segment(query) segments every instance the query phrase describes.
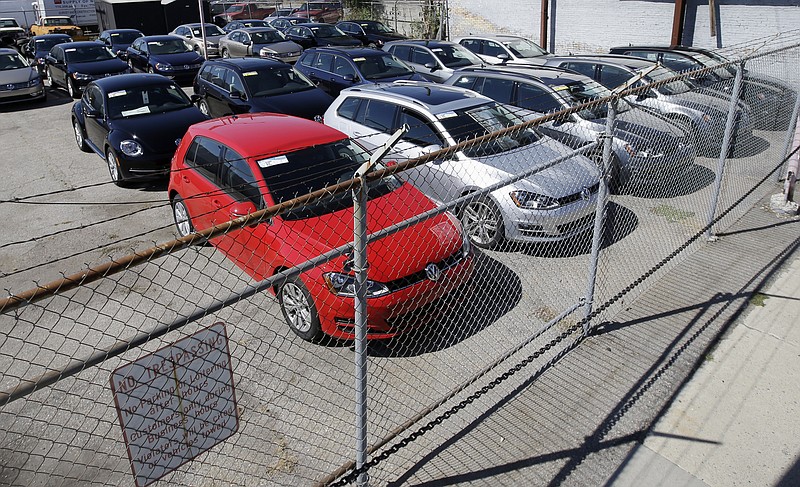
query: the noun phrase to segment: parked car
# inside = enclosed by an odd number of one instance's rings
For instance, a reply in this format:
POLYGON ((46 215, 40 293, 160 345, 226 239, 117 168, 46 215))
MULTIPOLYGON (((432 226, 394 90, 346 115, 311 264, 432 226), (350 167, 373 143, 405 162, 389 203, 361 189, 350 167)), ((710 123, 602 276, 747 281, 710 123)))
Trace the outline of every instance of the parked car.
MULTIPOLYGON (((632 179, 636 182, 662 182, 686 171, 693 163, 696 151, 685 130, 660 116, 622 101, 617 106, 616 127, 612 141, 611 176, 610 186, 615 192, 632 179)), ((540 66, 508 67, 499 68, 465 68, 456 72, 445 84, 473 90, 500 102, 521 108, 519 115, 529 119, 571 108, 598 99, 611 96, 612 92, 590 78, 576 73, 540 66)), ((539 127, 542 132, 572 148, 577 148, 598 140, 606 128, 608 108, 606 104, 598 104, 573 113, 563 119, 544 123, 539 127)), ((585 154, 601 166, 603 162, 603 147, 599 147, 585 154)))
POLYGON ((72 42, 72 38, 65 34, 46 34, 44 35, 31 37, 28 42, 23 48, 21 52, 32 64, 36 66, 41 76, 46 79, 46 58, 53 46, 67 42, 72 42))
POLYGON ((315 83, 327 92, 335 96, 343 89, 364 83, 373 83, 397 80, 404 80, 425 81, 425 79, 408 66, 387 52, 369 48, 349 48, 323 47, 310 49, 304 52, 296 66, 298 70, 307 76, 315 83))
POLYGON ((16 19, 12 18, 0 18, 0 47, 19 48, 28 42, 28 37, 25 31, 18 23, 16 19))
POLYGON ((194 50, 180 37, 169 35, 159 35, 157 36, 147 36, 136 39, 127 50, 127 61, 132 72, 145 72, 159 74, 181 82, 185 82, 193 80, 205 60, 199 53, 194 50))
POLYGON ((337 23, 343 16, 343 10, 341 2, 307 2, 302 4, 293 10, 291 15, 305 17, 317 23, 337 23))
MULTIPOLYGON (((385 159, 400 162, 522 123, 522 119, 506 106, 469 90, 425 82, 395 82, 360 86, 344 90, 325 113, 324 123, 357 138, 369 151, 383 144, 395 131, 406 124, 408 131, 385 159)), ((583 233, 592 227, 600 174, 594 162, 581 154, 545 170, 491 192, 464 205, 459 212, 465 231, 475 245, 485 248, 496 247, 506 239, 521 242, 544 242, 559 241, 583 233)), ((561 156, 570 150, 558 142, 531 129, 524 130, 457 152, 451 157, 428 163, 402 173, 402 177, 436 201, 449 202, 461 196, 484 188, 561 156)))
MULTIPOLYGON (((363 148, 344 134, 322 124, 285 115, 259 114, 219 119, 193 125, 181 141, 174 160, 168 190, 179 235, 186 235, 349 179, 369 157, 363 148)), ((467 283, 473 271, 473 256, 456 218, 446 212, 368 244, 370 264, 367 286, 368 339, 390 338, 404 332, 409 324, 402 318, 467 283)), ((352 241, 353 198, 346 193, 290 210, 270 220, 211 238, 211 244, 258 282, 352 241)), ((354 339, 354 275, 345 255, 304 272, 276 282, 273 288, 289 328, 304 340, 319 341, 326 337, 354 339)), ((369 183, 369 232, 373 233, 436 207, 416 189, 392 176, 369 183)), ((380 162, 374 169, 384 168, 380 162)))
POLYGON ((269 23, 265 20, 257 19, 244 19, 240 20, 236 20, 228 23, 222 28, 227 34, 235 30, 246 28, 255 27, 270 27, 269 23))
POLYGON ((349 20, 347 21, 339 21, 336 25, 340 30, 362 42, 365 46, 381 48, 385 42, 408 39, 407 37, 389 28, 379 21, 369 20, 349 20))
POLYGON ((484 65, 483 61, 470 51, 457 43, 440 40, 404 40, 385 43, 382 49, 408 64, 428 80, 440 83, 450 78, 455 70, 461 68, 469 66, 480 66, 484 65))
POLYGON ((32 36, 60 33, 66 34, 73 38, 74 41, 88 40, 89 38, 81 28, 74 24, 73 20, 69 17, 65 16, 43 16, 30 26, 30 31, 32 36))
POLYGON ((167 176, 171 160, 176 148, 176 140, 182 137, 190 125, 208 119, 194 106, 192 101, 176 83, 160 75, 144 74, 130 74, 93 81, 86 88, 82 97, 72 106, 72 124, 77 145, 83 152, 95 152, 106 161, 112 181, 118 185, 150 178, 163 178, 167 176))
POLYGON ((110 30, 106 30, 101 33, 97 40, 111 49, 112 52, 125 61, 127 54, 127 49, 135 40, 144 36, 142 32, 136 29, 112 29, 110 30))
POLYGON ((194 81, 194 93, 199 96, 198 105, 202 112, 212 117, 244 113, 267 112, 282 113, 310 119, 323 114, 333 99, 290 65, 274 60, 251 58, 234 58, 207 61, 194 81))
POLYGON ((292 27, 299 24, 303 24, 312 23, 308 18, 302 17, 287 16, 285 17, 269 18, 268 22, 270 26, 284 33, 292 27))
POLYGON ((509 64, 542 65, 551 54, 540 46, 525 38, 511 35, 470 35, 453 40, 465 47, 489 64, 509 64))
MULTIPOLYGON (((708 94, 696 91, 696 87, 687 81, 677 80, 666 84, 661 84, 644 92, 626 97, 632 104, 649 109, 665 116, 673 122, 685 128, 693 141, 698 154, 706 156, 717 156, 721 148, 730 102, 708 94)), ((554 57, 548 60, 548 64, 571 70, 591 77, 609 89, 613 89, 634 79, 632 86, 637 87, 647 84, 659 82, 678 76, 676 72, 650 61, 635 57, 611 55, 574 56, 554 57)), ((746 137, 752 133, 752 123, 748 108, 745 104, 740 103, 736 113, 737 121, 737 132, 739 136, 746 137)))
POLYGON ((229 5, 223 13, 218 14, 213 17, 213 22, 217 25, 223 26, 228 23, 236 20, 249 19, 261 19, 275 11, 275 5, 265 2, 238 2, 229 5))
POLYGON ((305 24, 298 24, 288 29, 285 34, 288 39, 299 44, 305 49, 313 47, 332 46, 361 46, 361 42, 347 35, 333 25, 321 23, 309 23, 305 24))
MULTIPOLYGON (((715 68, 703 74, 692 76, 691 81, 699 86, 709 88, 703 92, 726 99, 730 99, 736 70, 732 65, 722 65, 729 61, 720 55, 705 49, 681 46, 672 47, 662 46, 630 46, 611 48, 611 53, 638 57, 652 61, 656 61, 677 72, 697 70, 703 68, 715 68)), ((788 84, 774 77, 758 74, 746 69, 744 73, 740 97, 749 107, 754 118, 754 127, 762 129, 786 129, 794 103, 796 93, 788 84)))
POLYGON ((270 27, 252 27, 233 31, 220 40, 220 50, 222 58, 237 57, 258 57, 275 59, 288 63, 293 63, 297 61, 303 50, 299 44, 288 40, 281 32, 270 27))
POLYGON ((47 95, 42 79, 36 67, 31 65, 14 48, 0 48, 0 104, 31 100, 45 100, 47 95))
POLYGON ((196 23, 180 25, 168 34, 178 36, 184 38, 189 45, 196 51, 205 57, 212 57, 220 55, 218 46, 219 40, 227 34, 216 25, 207 23, 205 24, 196 23), (205 33, 206 40, 205 45, 203 45, 203 29, 205 33))
POLYGON ((108 48, 94 41, 81 41, 54 45, 46 58, 47 77, 50 81, 52 87, 64 87, 71 98, 78 98, 84 87, 94 80, 114 75, 124 74, 130 71, 126 62, 121 60, 108 48))

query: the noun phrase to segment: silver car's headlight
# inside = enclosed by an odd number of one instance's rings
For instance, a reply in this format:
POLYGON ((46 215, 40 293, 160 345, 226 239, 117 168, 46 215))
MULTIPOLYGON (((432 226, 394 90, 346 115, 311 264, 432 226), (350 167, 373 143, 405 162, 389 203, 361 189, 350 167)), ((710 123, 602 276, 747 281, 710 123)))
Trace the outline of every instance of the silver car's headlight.
POLYGON ((41 84, 41 78, 39 78, 38 76, 28 81, 28 87, 33 87, 37 86, 41 84))
POLYGON ((521 190, 510 192, 510 197, 517 207, 527 209, 543 210, 556 208, 560 206, 560 204, 556 198, 527 191, 521 190))
MULTIPOLYGON (((331 292, 339 296, 348 297, 354 297, 356 281, 355 276, 334 272, 330 272, 323 275, 326 284, 331 292)), ((384 296, 390 292, 386 285, 375 281, 366 280, 366 295, 368 298, 384 296)))
POLYGON ((137 142, 133 140, 123 140, 120 144, 120 149, 124 154, 128 156, 133 157, 142 156, 143 152, 142 146, 137 142))

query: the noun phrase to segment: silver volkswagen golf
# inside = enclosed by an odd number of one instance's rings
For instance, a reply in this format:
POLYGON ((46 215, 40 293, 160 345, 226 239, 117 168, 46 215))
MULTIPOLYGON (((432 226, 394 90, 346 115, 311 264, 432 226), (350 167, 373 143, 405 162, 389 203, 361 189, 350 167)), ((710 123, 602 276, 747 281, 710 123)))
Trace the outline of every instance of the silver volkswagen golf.
MULTIPOLYGON (((425 82, 402 81, 355 87, 344 90, 325 113, 324 123, 346 133, 370 150, 382 145, 399 127, 408 126, 408 131, 385 159, 401 162, 521 123, 521 119, 504 105, 468 90, 425 82)), ((547 242, 558 241, 580 234, 592 226, 600 173, 595 164, 585 156, 573 156, 552 167, 473 199, 458 210, 466 232, 476 246, 491 248, 506 240, 525 242, 547 242)), ((427 163, 402 173, 404 178, 434 200, 446 203, 469 193, 476 192, 569 153, 571 149, 531 129, 521 129, 494 140, 458 151, 452 157, 427 163)))

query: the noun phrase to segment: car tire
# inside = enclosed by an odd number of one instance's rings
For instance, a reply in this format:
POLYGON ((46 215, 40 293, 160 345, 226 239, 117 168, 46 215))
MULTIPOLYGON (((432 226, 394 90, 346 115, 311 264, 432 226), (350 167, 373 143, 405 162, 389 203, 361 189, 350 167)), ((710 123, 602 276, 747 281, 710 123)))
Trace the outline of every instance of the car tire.
POLYGON ((184 201, 180 195, 175 195, 171 202, 173 211, 173 216, 179 237, 185 237, 196 232, 187 208, 184 201))
POLYGON ((198 103, 198 109, 205 115, 211 118, 210 109, 206 100, 205 99, 201 99, 198 103))
POLYGON ((319 318, 313 298, 299 276, 288 277, 278 289, 277 294, 282 313, 291 330, 302 339, 311 342, 316 342, 322 339, 323 335, 319 318))
POLYGON ((221 57, 226 59, 230 58, 230 54, 228 50, 229 49, 222 49, 221 52, 221 57))
POLYGON ((110 177, 112 181, 116 185, 121 187, 125 185, 119 164, 119 161, 111 147, 108 147, 106 151, 106 157, 105 157, 109 172, 110 177))
POLYGON ((73 128, 76 142, 80 150, 84 152, 91 152, 91 149, 86 142, 85 133, 79 122, 76 118, 73 118, 73 128))
MULTIPOLYGON (((607 182, 610 193, 618 194, 623 189, 626 182, 621 180, 621 173, 620 162, 617 156, 612 153, 611 156, 611 165, 609 177, 607 182)), ((584 155, 590 159, 597 165, 598 169, 602 172, 603 168, 603 151, 602 147, 597 147, 584 155)))
POLYGON ((473 200, 462 207, 459 212, 460 217, 464 231, 474 245, 480 248, 489 249, 497 247, 504 239, 504 226, 502 216, 497 206, 491 198, 485 196, 473 200))
POLYGON ((79 92, 75 86, 74 82, 69 78, 67 78, 66 83, 66 89, 69 96, 73 99, 77 99, 79 96, 79 92))

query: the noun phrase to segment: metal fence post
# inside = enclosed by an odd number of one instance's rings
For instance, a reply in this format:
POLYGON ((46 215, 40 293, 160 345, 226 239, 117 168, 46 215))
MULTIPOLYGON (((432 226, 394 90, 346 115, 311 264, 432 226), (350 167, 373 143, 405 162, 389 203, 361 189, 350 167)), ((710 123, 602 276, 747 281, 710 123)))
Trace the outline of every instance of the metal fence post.
MULTIPOLYGON (((797 118, 800 111, 800 93, 796 97, 793 109, 789 123, 784 144, 783 159, 787 158, 793 148, 792 146, 795 136, 795 132, 797 124, 797 118)), ((784 177, 786 173, 786 166, 788 165, 788 161, 786 161, 783 168, 777 172, 776 181, 781 181, 784 177)))
MULTIPOLYGON (((605 133, 601 135, 603 139, 603 160, 596 204, 591 254, 589 264, 589 275, 586 296, 586 301, 584 305, 584 318, 588 317, 592 312, 600 250, 601 249, 609 191, 609 178, 611 174, 612 144, 616 121, 616 114, 618 98, 614 97, 608 103, 608 110, 605 133)), ((588 334, 589 330, 588 320, 583 326, 584 334, 588 334)))
POLYGON ((740 95, 742 78, 744 69, 744 61, 736 65, 736 73, 733 87, 731 95, 731 101, 728 112, 723 140, 716 173, 714 190, 707 220, 708 228, 705 235, 708 240, 713 240, 711 224, 715 217, 719 199, 727 156, 729 152, 730 144, 737 116, 737 109, 740 95))
MULTIPOLYGON (((367 186, 366 182, 353 191, 354 215, 354 241, 353 260, 355 275, 355 357, 356 427, 356 468, 361 468, 366 464, 367 458, 367 311, 366 293, 367 264, 367 224, 366 220, 367 194, 367 186)), ((368 472, 362 472, 357 479, 357 485, 361 487, 368 485, 368 472)))

